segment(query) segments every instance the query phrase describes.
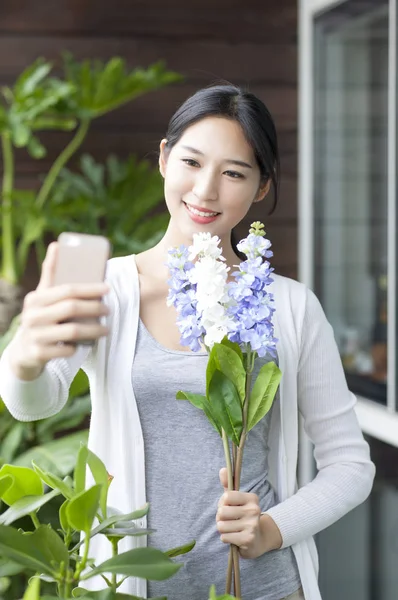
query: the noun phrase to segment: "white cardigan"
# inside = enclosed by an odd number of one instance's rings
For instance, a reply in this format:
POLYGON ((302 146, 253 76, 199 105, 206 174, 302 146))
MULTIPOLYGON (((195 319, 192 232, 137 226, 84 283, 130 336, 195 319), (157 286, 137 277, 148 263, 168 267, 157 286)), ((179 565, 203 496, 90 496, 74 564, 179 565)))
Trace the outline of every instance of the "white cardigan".
MULTIPOLYGON (((275 334, 279 341, 277 347, 282 377, 279 402, 274 407, 270 429, 270 451, 269 458, 270 480, 276 490, 279 503, 268 511, 280 529, 284 546, 292 546, 297 561, 306 600, 321 600, 317 580, 318 568, 317 553, 312 536, 337 520, 366 499, 371 490, 375 470, 354 412, 355 397, 348 390, 332 330, 315 295, 302 284, 275 274, 272 286, 276 310, 274 314, 275 334), (298 412, 303 416, 306 431, 314 445, 318 473, 314 480, 297 491, 296 474, 298 451, 298 412)), ((43 419, 58 412, 67 401, 69 386, 81 365, 89 375, 92 403, 89 446, 104 462, 109 473, 114 476, 109 493, 109 503, 124 512, 131 512, 145 503, 145 462, 143 436, 131 381, 131 371, 139 319, 139 279, 133 256, 110 259, 106 277, 112 287, 106 301, 111 308, 108 320, 112 333, 97 343, 91 351, 80 348, 70 360, 51 360, 42 374, 34 382, 22 382, 15 377, 9 367, 6 349, 0 361, 0 394, 14 418, 25 421, 43 419)), ((96 536, 89 551, 98 564, 110 555, 110 545, 104 536, 96 536)), ((119 589, 131 594, 146 597, 146 580, 130 578, 119 589)), ((144 536, 122 540, 121 551, 146 543, 144 536)), ((97 580, 95 588, 102 588, 102 580, 97 580)), ((145 527, 145 517, 139 523, 145 527)))

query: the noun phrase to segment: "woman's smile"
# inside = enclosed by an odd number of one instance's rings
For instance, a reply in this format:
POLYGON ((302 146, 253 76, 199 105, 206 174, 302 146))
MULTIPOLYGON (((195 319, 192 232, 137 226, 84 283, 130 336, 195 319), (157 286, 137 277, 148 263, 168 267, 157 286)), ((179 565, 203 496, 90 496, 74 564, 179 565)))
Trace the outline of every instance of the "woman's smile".
POLYGON ((201 224, 208 224, 216 220, 220 213, 213 211, 208 211, 183 201, 184 204, 191 219, 195 222, 201 224))

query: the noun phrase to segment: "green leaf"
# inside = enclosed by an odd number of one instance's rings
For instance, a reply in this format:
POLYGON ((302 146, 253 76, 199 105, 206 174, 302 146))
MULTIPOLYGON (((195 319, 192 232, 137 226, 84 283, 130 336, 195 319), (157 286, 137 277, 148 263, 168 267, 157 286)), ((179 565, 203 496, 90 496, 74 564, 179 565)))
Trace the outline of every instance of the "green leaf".
POLYGON ((0 578, 3 577, 10 577, 17 574, 21 573, 24 569, 24 567, 17 563, 7 559, 4 559, 0 558, 0 578))
POLYGON ((1 477, 0 478, 0 498, 2 498, 3 494, 13 485, 14 481, 14 480, 13 476, 9 475, 5 475, 1 477))
POLYGON ((228 437, 235 445, 239 445, 242 432, 242 419, 243 419, 241 402, 235 386, 221 371, 216 370, 210 382, 209 391, 209 399, 218 423, 225 431, 228 437))
MULTIPOLYGON (((149 502, 144 507, 133 512, 128 514, 116 514, 109 517, 103 521, 95 528, 90 532, 90 538, 102 532, 113 525, 129 521, 133 521, 141 518, 148 514, 149 508, 149 502)), ((73 549, 73 551, 77 550, 84 542, 84 540, 80 540, 77 545, 73 549)))
POLYGON ((118 555, 104 562, 82 577, 81 579, 85 580, 102 573, 113 573, 152 580, 162 580, 170 578, 173 575, 181 568, 182 564, 175 563, 159 550, 153 548, 147 547, 134 549, 118 555))
POLYGON ((177 400, 188 400, 191 404, 197 408, 202 409, 205 413, 207 418, 219 435, 221 436, 221 428, 219 425, 217 418, 215 414, 214 409, 208 399, 204 396, 189 393, 189 392, 178 391, 176 397, 177 400))
POLYGON ((46 443, 52 440, 60 432, 64 433, 65 430, 79 427, 91 411, 91 400, 89 395, 81 397, 77 397, 70 399, 63 409, 59 413, 37 423, 36 428, 37 437, 40 443, 46 443))
POLYGON ((17 148, 21 148, 27 145, 31 135, 31 131, 26 125, 22 123, 18 123, 18 124, 14 126, 12 131, 13 143, 17 148))
POLYGON ((98 510, 99 506, 102 485, 96 485, 88 489, 73 497, 66 508, 66 513, 67 519, 70 524, 75 530, 84 532, 89 536, 93 522, 98 510))
POLYGON ((57 534, 47 526, 41 526, 32 533, 26 534, 19 531, 11 527, 0 525, 0 555, 32 571, 48 574, 54 577, 56 573, 57 566, 63 561, 68 565, 69 557, 68 552, 65 546, 57 534))
POLYGON ((148 535, 156 531, 152 529, 143 529, 131 524, 132 525, 127 525, 123 527, 119 526, 102 530, 102 533, 108 537, 108 539, 112 538, 116 538, 121 539, 125 537, 133 537, 145 535, 148 535))
POLYGON ((88 378, 85 372, 81 368, 75 376, 69 389, 69 399, 72 399, 76 397, 86 395, 89 391, 89 383, 88 378))
POLYGON ((32 158, 37 159, 41 159, 45 157, 47 153, 46 149, 36 136, 31 135, 27 141, 27 148, 28 152, 32 158))
POLYGON ((86 444, 88 439, 88 430, 83 430, 75 433, 33 448, 22 454, 14 460, 14 464, 29 466, 34 462, 44 471, 48 471, 59 476, 63 477, 71 472, 75 466, 77 455, 82 443, 86 444))
POLYGON ((99 457, 92 452, 93 451, 88 450, 87 463, 90 469, 96 484, 101 484, 102 486, 100 500, 100 506, 103 518, 107 518, 107 502, 108 490, 111 479, 104 464, 99 457))
POLYGON ((31 95, 39 83, 43 81, 51 71, 52 67, 51 63, 45 62, 43 58, 38 58, 33 64, 26 68, 18 78, 14 87, 14 90, 17 97, 31 95))
MULTIPOLYGON (((72 595, 75 599, 75 597, 87 598, 87 600, 145 600, 139 597, 112 591, 110 588, 102 589, 104 590, 94 591, 88 590, 81 587, 73 589, 72 595)), ((166 597, 153 598, 150 600, 167 600, 166 597)))
POLYGON ((214 585, 212 585, 209 592, 209 600, 235 600, 235 597, 232 596, 228 594, 224 594, 220 596, 217 596, 216 591, 216 589, 214 585))
POLYGON ((216 370, 217 370, 217 365, 216 354, 213 347, 212 351, 210 353, 206 370, 206 395, 208 399, 209 397, 210 383, 216 370))
POLYGON ((206 399, 206 397, 205 396, 188 392, 178 391, 176 395, 176 399, 179 400, 187 400, 194 406, 199 409, 203 410, 203 403, 206 399))
POLYGON ((211 352, 214 356, 216 368, 224 374, 234 385, 238 392, 242 405, 244 401, 245 397, 246 373, 243 364, 236 351, 226 345, 215 343, 211 352))
POLYGON ((247 431, 249 432, 268 412, 272 406, 281 378, 282 374, 277 365, 273 362, 269 362, 261 367, 250 396, 248 411, 248 420, 247 431))
POLYGON ((193 541, 189 543, 169 550, 164 553, 170 558, 174 558, 181 555, 188 553, 195 547, 197 541, 193 541))
POLYGON ((79 494, 84 491, 85 487, 86 479, 86 472, 88 453, 88 449, 86 445, 82 445, 79 451, 74 472, 74 485, 75 493, 79 494))
POLYGON ((0 477, 4 475, 11 475, 13 478, 13 484, 1 495, 1 499, 10 506, 11 505, 24 496, 43 495, 44 492, 42 483, 39 476, 31 469, 25 467, 21 467, 13 465, 4 465, 0 470, 0 477))
POLYGON ((63 504, 60 506, 59 511, 59 518, 61 527, 64 532, 70 532, 71 528, 68 519, 66 511, 67 507, 69 503, 69 500, 65 500, 63 504))
POLYGON ((44 483, 54 490, 58 490, 65 498, 69 499, 73 497, 74 493, 71 487, 64 481, 57 476, 50 473, 44 471, 37 465, 33 462, 32 464, 35 471, 44 483))
POLYGON ((0 515, 0 524, 6 525, 10 525, 14 522, 23 517, 37 511, 55 497, 59 495, 59 490, 53 490, 52 492, 39 496, 26 496, 18 500, 9 507, 4 513, 0 515))
POLYGON ((19 447, 20 448, 27 429, 26 423, 20 422, 15 422, 4 438, 1 445, 1 452, 0 452, 2 460, 6 463, 11 463, 19 447))
POLYGON ((222 340, 221 344, 233 350, 238 356, 242 364, 243 364, 243 354, 241 348, 238 343, 237 343, 231 341, 226 337, 222 340))
POLYGON ((41 582, 39 578, 35 577, 30 580, 27 588, 24 594, 23 599, 24 600, 40 600, 40 588, 41 582))

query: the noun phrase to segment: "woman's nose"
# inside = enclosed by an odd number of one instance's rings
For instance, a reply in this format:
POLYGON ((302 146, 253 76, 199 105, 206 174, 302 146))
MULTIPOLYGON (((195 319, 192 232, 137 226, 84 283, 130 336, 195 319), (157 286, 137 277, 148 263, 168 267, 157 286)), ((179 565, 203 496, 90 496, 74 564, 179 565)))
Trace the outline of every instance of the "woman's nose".
POLYGON ((217 200, 218 196, 218 185, 215 176, 209 173, 200 172, 196 178, 193 190, 194 195, 199 199, 203 201, 210 200, 217 200))

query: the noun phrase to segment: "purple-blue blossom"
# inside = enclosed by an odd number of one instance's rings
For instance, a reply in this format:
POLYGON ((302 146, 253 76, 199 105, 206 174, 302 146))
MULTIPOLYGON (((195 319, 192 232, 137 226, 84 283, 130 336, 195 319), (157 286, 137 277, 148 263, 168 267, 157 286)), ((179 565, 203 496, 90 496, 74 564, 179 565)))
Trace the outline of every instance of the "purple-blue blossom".
MULTIPOLYGON (((268 353, 272 356, 276 357, 276 342, 272 319, 275 310, 273 304, 273 295, 265 289, 273 282, 271 275, 273 271, 267 259, 273 255, 270 241, 264 238, 264 226, 260 223, 253 223, 247 238, 239 243, 238 248, 247 255, 247 260, 241 262, 237 271, 232 274, 235 279, 227 284, 228 300, 226 307, 227 336, 230 340, 238 343, 245 351, 249 343, 252 351, 263 357, 268 353)), ((181 333, 181 344, 195 351, 201 349, 206 330, 202 324, 204 312, 198 305, 196 275, 190 272, 196 264, 191 261, 189 248, 181 246, 169 251, 167 263, 170 271, 168 305, 174 305, 178 313, 177 324, 181 333)), ((197 241, 203 243, 202 259, 206 261, 206 247, 214 251, 216 239, 210 238, 197 241)), ((203 272, 201 282, 206 274, 205 261, 200 265, 203 272)), ((214 268, 208 272, 212 272, 214 277, 214 268)))

